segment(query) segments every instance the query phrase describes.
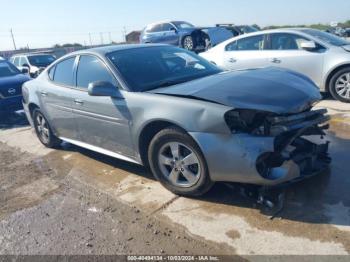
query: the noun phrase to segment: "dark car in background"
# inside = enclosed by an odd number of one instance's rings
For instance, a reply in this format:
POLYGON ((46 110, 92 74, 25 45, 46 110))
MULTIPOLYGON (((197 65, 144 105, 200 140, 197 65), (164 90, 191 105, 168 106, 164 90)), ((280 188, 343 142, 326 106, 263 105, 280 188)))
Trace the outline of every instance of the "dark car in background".
POLYGON ((22 102, 22 94, 21 87, 22 89, 22 84, 30 79, 26 74, 22 74, 27 72, 26 70, 20 71, 12 64, 4 59, 0 58, 0 114, 17 111, 18 110, 23 109, 22 102))
POLYGON ((22 70, 23 68, 27 68, 31 77, 35 78, 36 77, 48 66, 57 59, 56 58, 55 56, 51 54, 39 53, 31 53, 29 54, 21 54, 15 55, 10 58, 10 62, 14 64, 19 70, 22 70))
POLYGON ((222 27, 230 31, 234 35, 232 36, 236 36, 244 34, 256 32, 260 31, 259 29, 253 26, 247 25, 243 25, 225 24, 216 24, 217 27, 222 27))
POLYGON ((169 44, 184 48, 188 50, 198 52, 206 50, 212 46, 214 46, 232 37, 232 33, 228 30, 224 28, 220 27, 196 27, 188 22, 180 21, 166 21, 151 24, 147 26, 142 32, 140 38, 140 43, 158 43, 169 44))

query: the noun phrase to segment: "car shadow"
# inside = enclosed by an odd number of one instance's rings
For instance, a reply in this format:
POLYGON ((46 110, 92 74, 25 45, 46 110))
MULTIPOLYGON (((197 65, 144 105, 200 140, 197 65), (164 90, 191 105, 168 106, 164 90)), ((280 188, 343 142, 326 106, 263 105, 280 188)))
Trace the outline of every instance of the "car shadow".
MULTIPOLYGON (((261 214, 274 217, 275 215, 279 218, 307 223, 320 224, 333 224, 345 226, 350 226, 348 217, 338 216, 337 211, 337 207, 350 209, 350 196, 349 192, 350 184, 350 179, 347 168, 342 168, 341 163, 346 163, 350 162, 350 156, 347 155, 347 148, 350 148, 350 140, 341 139, 334 136, 332 143, 334 142, 334 147, 331 147, 331 153, 334 161, 330 168, 322 173, 308 179, 289 185, 285 187, 271 190, 271 195, 267 194, 267 197, 274 201, 275 206, 271 208, 258 202, 256 193, 258 188, 254 186, 231 183, 216 183, 212 189, 202 197, 194 198, 198 201, 203 202, 223 205, 229 207, 258 210, 261 214), (283 209, 279 210, 277 197, 280 193, 284 193, 283 209)), ((64 143, 61 150, 65 151, 76 152, 110 166, 113 168, 120 169, 138 176, 150 179, 156 181, 148 169, 141 166, 123 161, 88 150, 66 143, 64 143)))

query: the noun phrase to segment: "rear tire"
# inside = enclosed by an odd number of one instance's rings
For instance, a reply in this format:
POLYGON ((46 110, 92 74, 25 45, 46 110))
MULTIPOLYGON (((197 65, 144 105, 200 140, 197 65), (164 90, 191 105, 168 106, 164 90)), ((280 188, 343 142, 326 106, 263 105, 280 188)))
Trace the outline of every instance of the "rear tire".
POLYGON ((62 141, 54 135, 48 121, 47 120, 40 110, 38 108, 33 110, 33 121, 36 134, 40 141, 43 145, 49 148, 54 148, 58 147, 61 143, 62 141))
POLYGON ((185 37, 184 37, 182 45, 184 49, 191 51, 194 51, 195 47, 194 41, 192 36, 187 36, 185 37))
POLYGON ((340 70, 332 76, 329 86, 329 90, 333 98, 342 102, 349 103, 350 103, 350 67, 346 67, 346 68, 340 70))
POLYGON ((175 194, 183 196, 199 196, 205 194, 214 184, 210 179, 207 165, 204 157, 198 145, 187 133, 176 127, 170 127, 159 132, 152 140, 149 147, 148 154, 149 164, 152 172, 155 177, 162 185, 175 194))

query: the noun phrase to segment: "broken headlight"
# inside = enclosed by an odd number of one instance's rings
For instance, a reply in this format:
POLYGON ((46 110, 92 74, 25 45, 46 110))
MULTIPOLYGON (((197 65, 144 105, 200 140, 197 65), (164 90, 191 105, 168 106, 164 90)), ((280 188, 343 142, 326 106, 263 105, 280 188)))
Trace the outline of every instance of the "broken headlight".
POLYGON ((233 110, 227 112, 224 117, 227 124, 230 129, 233 133, 241 133, 241 132, 254 134, 257 135, 266 135, 266 120, 267 116, 271 116, 271 113, 266 112, 262 111, 251 110, 241 109, 233 110))

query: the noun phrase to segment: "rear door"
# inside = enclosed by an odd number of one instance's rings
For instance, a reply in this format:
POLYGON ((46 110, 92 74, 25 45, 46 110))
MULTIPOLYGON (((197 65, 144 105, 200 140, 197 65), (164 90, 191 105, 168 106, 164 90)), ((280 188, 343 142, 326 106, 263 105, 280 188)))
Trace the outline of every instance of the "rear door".
POLYGON ((162 24, 157 24, 153 26, 147 31, 147 32, 146 36, 144 40, 147 43, 161 43, 162 41, 161 34, 162 36, 162 24))
POLYGON ((266 36, 262 34, 252 36, 240 38, 226 45, 224 52, 223 60, 223 67, 228 70, 247 69, 252 68, 256 68, 268 66, 268 61, 266 51, 263 49, 265 48, 266 36))
POLYGON ((90 96, 87 89, 89 84, 98 81, 106 81, 114 84, 117 89, 118 84, 115 78, 111 72, 101 59, 95 56, 89 55, 81 55, 79 61, 76 74, 76 89, 73 98, 74 98, 73 111, 77 121, 79 133, 79 140, 87 144, 117 153, 121 155, 134 157, 133 144, 131 140, 131 135, 129 124, 131 120, 131 116, 128 110, 127 101, 123 99, 118 99, 110 97, 104 97, 90 96))
POLYGON ((74 85, 73 76, 76 57, 73 56, 58 63, 49 70, 49 76, 48 74, 49 81, 45 81, 43 85, 40 86, 41 107, 43 110, 45 115, 49 120, 52 127, 57 133, 59 137, 77 140, 77 127, 76 122, 73 116, 72 110, 73 98, 72 99, 74 85))
POLYGON ((268 35, 268 51, 265 52, 268 54, 268 59, 270 66, 275 66, 288 69, 293 70, 306 75, 314 81, 316 85, 321 86, 323 66, 324 60, 324 55, 326 50, 327 49, 317 43, 317 49, 308 51, 301 48, 301 43, 310 40, 304 37, 297 34, 289 33, 274 33, 268 35))

